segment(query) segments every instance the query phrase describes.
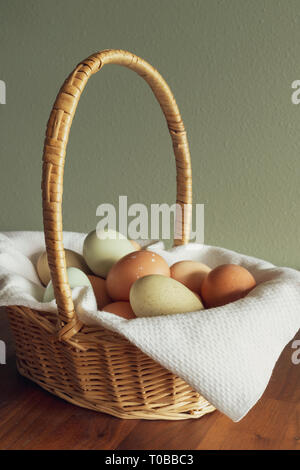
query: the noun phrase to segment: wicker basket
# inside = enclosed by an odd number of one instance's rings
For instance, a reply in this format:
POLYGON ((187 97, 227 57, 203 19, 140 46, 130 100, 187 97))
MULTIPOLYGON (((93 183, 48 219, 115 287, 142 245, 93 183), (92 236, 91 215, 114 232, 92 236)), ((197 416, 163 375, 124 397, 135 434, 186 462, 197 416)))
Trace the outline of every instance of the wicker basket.
MULTIPOLYGON (((176 162, 177 176, 177 201, 181 206, 191 204, 191 169, 189 149, 185 129, 176 102, 166 82, 152 66, 132 53, 119 50, 105 50, 91 56, 80 63, 65 81, 56 99, 48 122, 44 147, 42 184, 44 229, 47 252, 59 315, 41 312, 18 306, 8 307, 10 322, 15 338, 18 371, 24 376, 32 380, 48 391, 76 405, 110 414, 121 418, 134 419, 138 418, 171 420, 197 418, 215 409, 186 383, 158 364, 121 336, 103 328, 85 326, 77 319, 67 278, 64 249, 62 239, 62 207, 63 175, 66 147, 73 117, 81 94, 90 76, 107 64, 118 64, 134 70, 149 84, 164 113, 172 139, 176 162)), ((185 217, 177 221, 176 229, 180 235, 180 239, 175 239, 176 244, 187 244, 190 228, 190 213, 185 213, 185 217)))

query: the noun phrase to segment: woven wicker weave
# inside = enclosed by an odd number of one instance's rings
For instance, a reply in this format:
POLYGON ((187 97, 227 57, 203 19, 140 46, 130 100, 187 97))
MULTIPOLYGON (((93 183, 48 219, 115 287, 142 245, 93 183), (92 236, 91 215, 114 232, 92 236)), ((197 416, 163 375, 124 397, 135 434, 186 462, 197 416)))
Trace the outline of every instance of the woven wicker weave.
MULTIPOLYGON (((58 309, 58 315, 32 310, 26 307, 12 306, 8 308, 10 323, 15 337, 18 371, 50 392, 76 405, 108 413, 123 418, 166 419, 170 420, 196 418, 213 411, 214 407, 182 380, 155 362, 121 336, 103 328, 87 327, 80 322, 76 315, 67 278, 64 249, 62 241, 62 201, 64 164, 69 132, 80 96, 90 76, 107 64, 118 64, 134 70, 149 84, 164 113, 173 143, 177 174, 177 203, 190 209, 192 200, 192 178, 189 149, 185 129, 177 105, 170 89, 162 77, 152 66, 132 53, 119 50, 107 50, 94 54, 80 63, 65 81, 56 99, 48 122, 44 147, 42 188, 44 229, 47 253, 58 309)), ((175 244, 184 244, 188 242, 191 220, 189 209, 176 223, 175 244)))

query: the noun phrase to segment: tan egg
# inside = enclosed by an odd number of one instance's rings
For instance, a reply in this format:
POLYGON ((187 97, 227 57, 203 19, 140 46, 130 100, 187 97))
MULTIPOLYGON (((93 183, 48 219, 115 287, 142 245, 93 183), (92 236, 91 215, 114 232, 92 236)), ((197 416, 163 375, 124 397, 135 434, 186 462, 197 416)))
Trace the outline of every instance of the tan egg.
POLYGON ((142 247, 138 244, 140 243, 138 243, 134 240, 130 240, 130 242, 134 248, 136 252, 137 251, 138 251, 142 249, 142 247))
POLYGON ((92 275, 89 275, 87 276, 93 288, 94 293, 96 298, 97 304, 98 309, 101 310, 102 309, 104 305, 106 305, 112 301, 107 292, 105 280, 100 277, 92 275))
POLYGON ((160 274, 169 277, 170 275, 170 268, 164 259, 156 253, 149 251, 136 251, 129 254, 118 261, 111 269, 108 274, 106 284, 108 293, 113 300, 123 300, 128 301, 130 289, 132 285, 137 279, 150 274, 160 274))
MULTIPOLYGON (((70 267, 75 267, 87 274, 91 272, 90 271, 82 256, 72 250, 65 249, 66 264, 67 268, 70 267)), ((48 263, 47 254, 45 250, 39 257, 37 262, 37 266, 36 266, 39 277, 41 281, 44 285, 47 285, 51 279, 50 271, 48 263)))
POLYGON ((197 295, 182 284, 175 280, 161 275, 148 275, 136 281, 132 286, 130 292, 130 303, 133 310, 137 317, 143 317, 165 315, 197 311, 203 309, 203 304, 197 295))
POLYGON ((204 264, 199 262, 186 260, 178 262, 171 266, 170 271, 172 278, 183 284, 190 289, 195 292, 200 293, 201 284, 203 280, 211 270, 211 268, 204 264))
POLYGON ((105 306, 102 310, 112 313, 113 313, 127 319, 131 319, 136 318, 136 316, 133 311, 131 307, 129 302, 121 301, 117 302, 111 303, 110 304, 105 306))
POLYGON ((205 306, 210 308, 224 305, 246 296, 256 285, 256 281, 250 272, 245 268, 241 266, 232 264, 225 264, 217 267, 211 271, 203 281, 200 294, 205 306))

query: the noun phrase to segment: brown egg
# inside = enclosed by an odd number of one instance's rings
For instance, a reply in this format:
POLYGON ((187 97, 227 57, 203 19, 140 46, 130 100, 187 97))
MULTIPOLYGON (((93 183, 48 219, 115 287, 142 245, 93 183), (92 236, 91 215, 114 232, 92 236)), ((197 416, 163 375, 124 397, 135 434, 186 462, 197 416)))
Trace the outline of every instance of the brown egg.
POLYGON ((111 303, 102 308, 102 310, 112 313, 113 313, 127 319, 131 319, 136 318, 136 316, 133 311, 131 307, 129 302, 121 301, 117 302, 111 303))
POLYGON ((256 285, 256 281, 250 272, 242 266, 231 264, 225 264, 217 267, 210 272, 203 281, 200 294, 205 306, 208 307, 216 307, 224 305, 237 300, 247 295, 256 285))
POLYGON ((159 255, 150 251, 134 251, 136 252, 130 253, 119 260, 109 271, 106 282, 107 291, 111 298, 115 300, 123 300, 128 301, 130 289, 133 283, 138 279, 147 275, 154 274, 158 274, 170 277, 170 268, 164 259, 159 255))
POLYGON ((96 299, 98 308, 100 311, 103 307, 103 306, 111 302, 111 298, 109 296, 107 292, 105 280, 102 278, 97 276, 91 275, 86 276, 88 277, 91 283, 96 299))
POLYGON ((184 285, 195 292, 200 293, 201 284, 204 279, 211 270, 208 266, 202 263, 194 261, 187 261, 178 262, 171 266, 170 271, 171 277, 184 285))
POLYGON ((130 242, 137 252, 138 251, 142 249, 140 245, 134 240, 130 240, 130 242))

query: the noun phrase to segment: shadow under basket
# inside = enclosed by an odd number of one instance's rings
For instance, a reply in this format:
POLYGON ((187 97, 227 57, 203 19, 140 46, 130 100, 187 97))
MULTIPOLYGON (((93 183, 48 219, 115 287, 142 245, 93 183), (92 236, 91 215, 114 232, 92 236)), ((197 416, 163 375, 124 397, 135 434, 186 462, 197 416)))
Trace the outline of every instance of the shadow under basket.
POLYGON ((44 147, 42 185, 44 230, 47 254, 58 312, 54 313, 38 311, 22 306, 11 306, 7 308, 16 346, 17 366, 20 374, 32 380, 48 391, 75 405, 110 414, 122 418, 131 419, 174 420, 198 418, 216 409, 192 389, 188 384, 154 361, 123 337, 104 328, 84 326, 78 318, 75 311, 67 275, 62 233, 62 197, 63 177, 66 149, 70 129, 80 96, 90 76, 107 64, 118 64, 133 70, 148 83, 161 107, 166 119, 173 145, 175 157, 177 178, 177 204, 184 210, 176 220, 174 244, 180 245, 188 243, 191 225, 192 179, 190 156, 186 133, 174 96, 161 75, 147 62, 131 53, 119 50, 106 50, 94 54, 80 63, 65 81, 57 96, 48 122, 44 147))

